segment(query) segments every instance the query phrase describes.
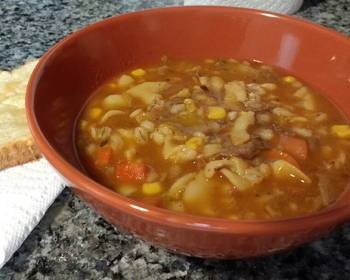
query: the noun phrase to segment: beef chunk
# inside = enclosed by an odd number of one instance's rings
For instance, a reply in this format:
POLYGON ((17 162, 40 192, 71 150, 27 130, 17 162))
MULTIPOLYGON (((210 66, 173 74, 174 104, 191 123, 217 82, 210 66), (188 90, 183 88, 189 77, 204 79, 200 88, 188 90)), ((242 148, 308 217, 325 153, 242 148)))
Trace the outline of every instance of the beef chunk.
POLYGON ((249 141, 249 142, 236 146, 235 146, 230 143, 224 143, 224 147, 223 152, 221 152, 219 156, 222 158, 228 158, 232 156, 237 156, 241 157, 245 159, 252 159, 262 152, 264 150, 269 148, 268 143, 264 141, 260 138, 254 138, 249 141))

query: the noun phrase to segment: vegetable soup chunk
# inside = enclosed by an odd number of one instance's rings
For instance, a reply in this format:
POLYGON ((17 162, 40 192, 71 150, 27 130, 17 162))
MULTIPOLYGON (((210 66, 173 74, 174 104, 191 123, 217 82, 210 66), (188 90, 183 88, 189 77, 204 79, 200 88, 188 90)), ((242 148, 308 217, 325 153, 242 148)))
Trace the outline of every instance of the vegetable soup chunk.
POLYGON ((275 68, 252 61, 238 61, 233 59, 173 60, 163 58, 159 64, 146 67, 138 67, 114 78, 100 87, 88 101, 78 120, 76 139, 77 148, 83 163, 94 178, 117 193, 155 206, 192 214, 231 219, 274 219, 291 217, 315 212, 335 202, 343 192, 349 180, 350 127, 337 109, 328 101, 300 80, 275 68))

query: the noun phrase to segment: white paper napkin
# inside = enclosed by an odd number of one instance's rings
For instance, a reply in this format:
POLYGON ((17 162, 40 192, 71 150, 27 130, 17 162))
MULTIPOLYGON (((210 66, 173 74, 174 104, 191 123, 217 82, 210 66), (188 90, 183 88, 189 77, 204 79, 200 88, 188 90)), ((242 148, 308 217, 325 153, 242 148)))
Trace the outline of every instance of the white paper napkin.
POLYGON ((299 10, 302 4, 303 4, 303 0, 185 0, 183 5, 216 5, 229 6, 242 7, 259 9, 271 11, 275 12, 288 14, 292 14, 299 10))
POLYGON ((41 219, 49 207, 64 188, 64 181, 49 164, 44 158, 39 160, 4 170, 0 172, 0 268, 10 259, 13 254, 20 246, 41 219))

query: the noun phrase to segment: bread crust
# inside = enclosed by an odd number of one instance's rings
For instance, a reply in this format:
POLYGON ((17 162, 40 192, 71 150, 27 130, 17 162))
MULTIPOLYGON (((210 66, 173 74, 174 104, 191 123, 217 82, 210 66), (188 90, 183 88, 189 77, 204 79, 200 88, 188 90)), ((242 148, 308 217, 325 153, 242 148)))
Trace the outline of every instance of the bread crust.
POLYGON ((0 71, 0 110, 1 121, 0 126, 2 131, 7 132, 2 135, 0 147, 0 170, 6 168, 14 166, 38 159, 41 156, 38 148, 30 134, 28 128, 24 126, 25 118, 25 110, 24 103, 26 87, 30 76, 38 60, 33 60, 11 71, 0 71))
POLYGON ((41 157, 40 151, 32 138, 28 137, 27 139, 23 139, 10 143, 0 146, 0 170, 6 168, 25 163, 30 161, 35 160, 41 157))

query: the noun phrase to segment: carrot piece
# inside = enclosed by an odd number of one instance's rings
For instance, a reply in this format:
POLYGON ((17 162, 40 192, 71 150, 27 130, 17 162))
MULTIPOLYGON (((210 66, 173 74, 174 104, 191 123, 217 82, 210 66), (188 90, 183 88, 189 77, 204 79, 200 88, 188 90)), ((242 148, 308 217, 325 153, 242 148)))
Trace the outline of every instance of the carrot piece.
POLYGON ((285 151, 294 157, 299 160, 304 160, 307 158, 308 150, 307 142, 303 139, 296 137, 284 135, 280 135, 280 143, 284 151, 285 151))
POLYGON ((148 171, 147 166, 141 163, 129 162, 125 161, 122 161, 118 162, 115 168, 115 174, 117 179, 123 182, 132 183, 137 183, 145 181, 148 171))
POLYGON ((95 165, 99 167, 103 167, 109 164, 112 158, 112 154, 113 152, 112 148, 108 147, 103 147, 98 149, 95 155, 95 165))
POLYGON ((299 168, 300 167, 298 163, 294 158, 294 157, 285 152, 281 151, 277 149, 274 148, 264 153, 265 158, 270 161, 283 160, 284 160, 295 166, 299 168))

